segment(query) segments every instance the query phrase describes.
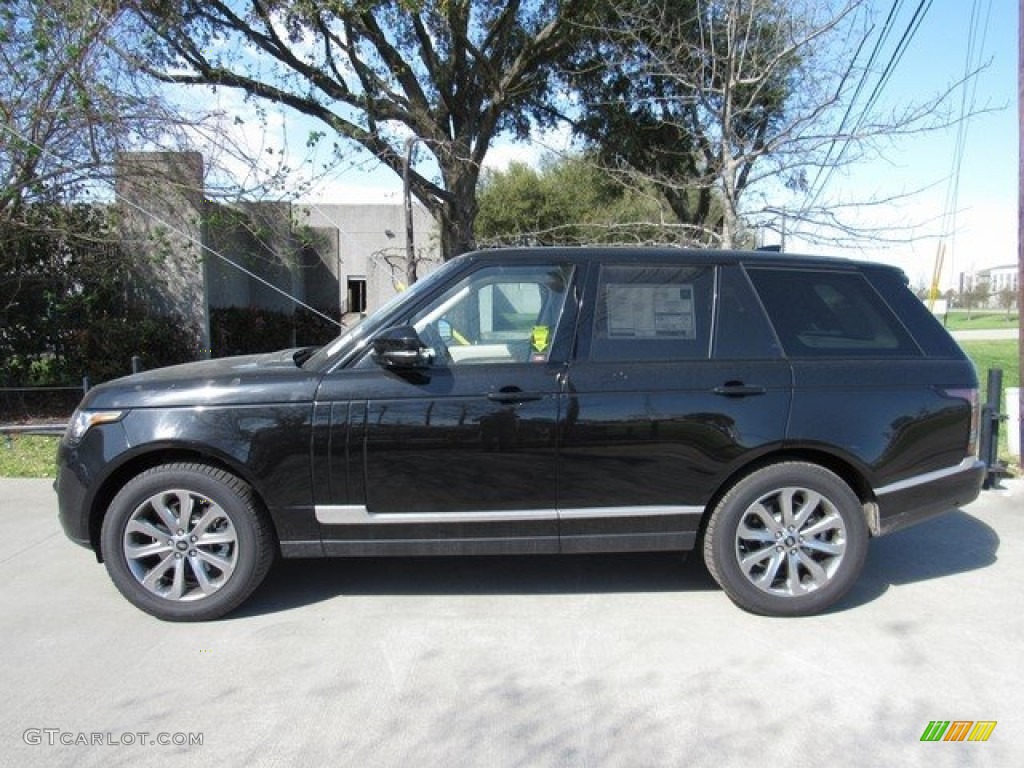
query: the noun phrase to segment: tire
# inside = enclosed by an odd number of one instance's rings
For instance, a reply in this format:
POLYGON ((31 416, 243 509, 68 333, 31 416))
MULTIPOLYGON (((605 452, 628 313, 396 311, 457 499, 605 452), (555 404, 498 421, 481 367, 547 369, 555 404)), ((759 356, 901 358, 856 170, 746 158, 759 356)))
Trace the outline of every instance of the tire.
POLYGON ((789 462, 767 466, 739 480, 723 497, 711 515, 704 538, 704 558, 710 573, 735 604, 751 613, 773 616, 803 616, 821 612, 839 601, 855 583, 863 567, 870 538, 860 502, 849 486, 835 474, 817 464, 789 462))
POLYGON ((239 606, 261 583, 271 566, 276 549, 271 526, 252 488, 234 475, 206 464, 166 464, 148 470, 131 479, 112 500, 102 524, 101 545, 108 574, 120 592, 136 607, 160 619, 171 621, 199 621, 217 619, 239 606))

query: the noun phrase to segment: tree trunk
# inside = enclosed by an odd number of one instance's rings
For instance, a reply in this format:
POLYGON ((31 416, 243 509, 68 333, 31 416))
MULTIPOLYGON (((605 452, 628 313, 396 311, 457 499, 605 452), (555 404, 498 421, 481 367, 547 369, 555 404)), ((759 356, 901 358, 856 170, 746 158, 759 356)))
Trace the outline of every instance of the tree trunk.
POLYGON ((445 262, 461 254, 476 249, 474 225, 478 210, 476 195, 477 173, 464 172, 460 175, 456 175, 448 181, 448 189, 451 194, 451 199, 443 204, 439 217, 441 255, 445 262))

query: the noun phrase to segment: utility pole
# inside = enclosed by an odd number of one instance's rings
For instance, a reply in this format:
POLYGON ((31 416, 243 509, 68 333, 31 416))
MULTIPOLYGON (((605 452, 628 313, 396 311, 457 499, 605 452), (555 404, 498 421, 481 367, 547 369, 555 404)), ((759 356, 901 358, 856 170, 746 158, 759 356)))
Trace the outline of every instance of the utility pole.
POLYGON ((410 179, 410 167, 412 163, 412 155, 415 145, 420 139, 416 136, 409 136, 405 141, 405 154, 403 166, 403 185, 406 234, 406 286, 410 287, 417 279, 414 239, 413 212, 410 179))
MULTIPOLYGON (((1018 389, 1018 414, 1024 414, 1024 321, 1024 257, 1024 0, 1020 0, 1018 18, 1018 118, 1019 134, 1018 161, 1019 167, 1018 190, 1018 328, 1018 366, 1019 370, 1018 389)), ((1024 417, 1019 424, 1020 438, 1019 445, 1024 446, 1024 417)))

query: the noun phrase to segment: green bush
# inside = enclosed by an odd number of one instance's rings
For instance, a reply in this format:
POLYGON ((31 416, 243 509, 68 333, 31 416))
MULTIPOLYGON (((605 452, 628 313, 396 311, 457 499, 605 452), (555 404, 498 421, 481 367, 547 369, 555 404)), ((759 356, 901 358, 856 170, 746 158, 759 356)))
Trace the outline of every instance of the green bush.
POLYGON ((273 351, 293 347, 323 345, 338 335, 338 326, 302 307, 298 307, 293 314, 279 311, 249 307, 222 307, 210 309, 211 338, 213 355, 216 357, 273 351))
POLYGON ((0 420, 19 419, 33 416, 66 415, 81 396, 81 390, 20 392, 10 389, 28 387, 80 387, 84 376, 96 383, 131 373, 132 356, 139 355, 146 368, 193 360, 197 357, 195 324, 182 318, 155 315, 133 289, 137 279, 131 258, 122 249, 108 209, 85 205, 39 205, 22 208, 17 215, 0 223, 0 391, 0 420))

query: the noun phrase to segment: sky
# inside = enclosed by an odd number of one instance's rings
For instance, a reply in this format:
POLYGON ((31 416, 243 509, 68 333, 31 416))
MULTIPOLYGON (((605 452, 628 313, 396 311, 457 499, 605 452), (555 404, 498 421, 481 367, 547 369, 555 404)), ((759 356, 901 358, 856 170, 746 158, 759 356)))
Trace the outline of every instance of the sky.
MULTIPOLYGON (((893 36, 880 57, 884 61, 920 6, 926 14, 879 99, 884 108, 919 102, 945 90, 962 79, 969 60, 986 64, 967 93, 977 113, 966 123, 959 175, 953 172, 958 129, 952 128, 904 140, 885 149, 885 156, 830 175, 823 199, 859 201, 900 197, 917 190, 925 190, 893 204, 865 207, 854 213, 857 221, 902 242, 866 241, 854 247, 818 243, 787 227, 786 250, 880 260, 902 267, 916 287, 930 283, 940 242, 945 244, 941 287, 956 287, 960 273, 1017 262, 1018 111, 1017 106, 1017 0, 872 0, 878 22, 897 7, 893 36), (951 206, 951 183, 957 180, 956 207, 951 206)), ((299 198, 307 202, 364 203, 401 200, 401 178, 355 149, 351 160, 299 193, 299 198)), ((254 120, 241 129, 252 153, 264 153, 267 147, 287 145, 293 167, 318 158, 305 156, 304 139, 316 125, 270 110, 269 127, 280 135, 268 139, 264 127, 254 120)), ((485 164, 499 169, 516 160, 536 164, 547 152, 572 150, 566 132, 555 132, 522 144, 499 139, 490 150, 485 164)), ((235 95, 222 93, 220 106, 230 113, 241 108, 235 95)), ((764 232, 764 243, 779 242, 778 233, 764 232)), ((949 103, 958 113, 961 103, 959 95, 949 103)))
MULTIPOLYGON (((956 128, 904 141, 888 152, 885 159, 857 168, 850 178, 833 177, 828 192, 842 195, 846 185, 885 196, 926 187, 924 192, 888 211, 873 208, 864 215, 877 218, 881 224, 906 222, 921 223, 913 230, 919 241, 887 248, 869 244, 854 253, 837 249, 819 249, 829 253, 877 259, 902 266, 915 285, 926 285, 931 279, 941 234, 946 230, 943 287, 957 286, 959 273, 1017 262, 1018 113, 1017 100, 1018 0, 934 0, 884 93, 890 103, 910 102, 939 91, 962 78, 968 58, 969 30, 973 11, 979 22, 974 39, 973 59, 988 64, 978 75, 973 94, 975 107, 985 111, 967 121, 955 212, 943 225, 953 174, 956 128)), ((918 2, 903 2, 898 29, 904 30, 918 2)), ((891 2, 878 0, 878 12, 888 12, 891 2)))

